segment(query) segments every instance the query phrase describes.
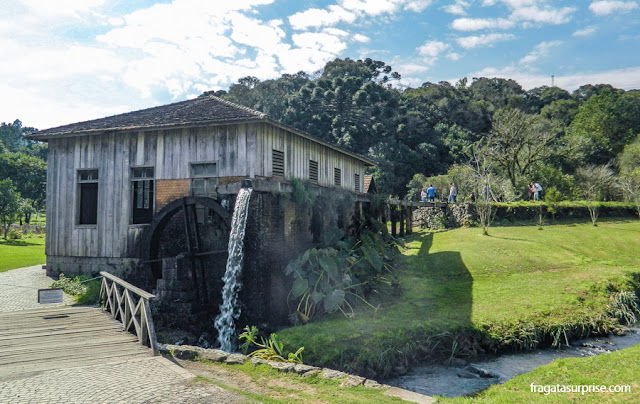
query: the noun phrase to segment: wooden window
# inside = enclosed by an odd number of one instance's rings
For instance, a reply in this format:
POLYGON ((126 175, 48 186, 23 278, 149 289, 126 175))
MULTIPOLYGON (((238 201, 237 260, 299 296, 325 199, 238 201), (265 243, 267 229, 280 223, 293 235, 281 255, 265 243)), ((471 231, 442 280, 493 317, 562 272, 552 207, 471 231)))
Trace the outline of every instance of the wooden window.
POLYGON ((283 177, 284 179, 285 172, 284 155, 284 151, 272 150, 272 176, 277 177, 283 177))
POLYGON ((355 192, 361 192, 360 181, 360 175, 358 174, 354 174, 354 178, 355 186, 354 188, 355 192))
POLYGON ((154 200, 154 167, 135 167, 131 169, 131 177, 133 198, 132 221, 133 224, 139 224, 150 223, 153 216, 154 200))
POLYGON ((217 163, 191 163, 191 195, 196 196, 200 196, 214 198, 216 195, 216 187, 218 183, 217 170, 217 163))
POLYGON ((78 219, 78 224, 83 225, 97 225, 98 194, 98 169, 93 169, 91 170, 78 170, 78 177, 79 200, 78 219))
POLYGON ((341 186, 341 169, 337 168, 334 168, 334 185, 339 186, 341 186))
POLYGON ((192 177, 196 178, 199 177, 217 177, 217 163, 191 163, 192 173, 192 177))
POLYGON ((309 178, 311 182, 317 184, 318 182, 318 162, 316 161, 310 160, 309 163, 309 178))

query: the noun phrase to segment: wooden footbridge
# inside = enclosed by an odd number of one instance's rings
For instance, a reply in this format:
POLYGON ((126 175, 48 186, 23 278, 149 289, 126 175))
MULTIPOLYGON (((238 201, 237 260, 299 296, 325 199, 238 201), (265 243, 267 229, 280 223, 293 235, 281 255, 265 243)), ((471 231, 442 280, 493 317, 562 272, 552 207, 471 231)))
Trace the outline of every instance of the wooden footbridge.
POLYGON ((0 381, 51 370, 105 363, 144 356, 148 357, 157 354, 157 344, 148 301, 154 296, 110 274, 103 272, 101 297, 103 308, 87 306, 70 306, 58 308, 48 308, 0 313, 0 381))

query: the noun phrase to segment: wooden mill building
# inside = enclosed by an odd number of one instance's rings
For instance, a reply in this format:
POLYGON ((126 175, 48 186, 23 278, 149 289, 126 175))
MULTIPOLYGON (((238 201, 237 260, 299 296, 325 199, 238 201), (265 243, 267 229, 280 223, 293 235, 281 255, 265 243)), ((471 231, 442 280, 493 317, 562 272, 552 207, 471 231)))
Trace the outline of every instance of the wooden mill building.
POLYGON ((136 269, 145 256, 142 235, 157 216, 170 205, 177 209, 176 201, 188 196, 209 198, 214 201, 208 207, 220 212, 232 210, 233 199, 224 199, 236 192, 242 180, 251 179, 257 191, 261 183, 265 191, 276 189, 292 178, 310 181, 320 187, 334 187, 360 194, 364 189, 365 168, 374 164, 370 160, 327 143, 272 119, 262 113, 213 96, 202 96, 195 99, 40 131, 30 135, 31 139, 48 142, 49 148, 47 183, 47 220, 46 249, 48 273, 94 273, 101 269, 125 276, 136 269))

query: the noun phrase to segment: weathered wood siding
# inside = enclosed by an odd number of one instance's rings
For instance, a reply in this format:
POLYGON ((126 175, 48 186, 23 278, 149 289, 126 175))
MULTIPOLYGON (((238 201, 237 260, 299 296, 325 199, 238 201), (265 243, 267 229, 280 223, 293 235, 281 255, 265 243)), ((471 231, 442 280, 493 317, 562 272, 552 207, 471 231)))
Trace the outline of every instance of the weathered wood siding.
POLYGON ((49 140, 49 167, 47 177, 47 237, 46 254, 52 256, 91 257, 138 257, 137 242, 145 225, 131 225, 131 196, 130 168, 134 166, 154 166, 156 180, 189 178, 190 162, 216 162, 219 177, 270 177, 272 149, 281 150, 285 155, 285 178, 309 179, 309 159, 318 162, 319 185, 334 186, 334 167, 342 171, 342 187, 354 191, 354 174, 359 174, 361 182, 364 177, 364 164, 358 160, 269 124, 258 123, 195 128, 100 134, 49 140), (98 225, 77 225, 79 202, 77 175, 78 169, 98 169, 98 225))
POLYGON ((318 161, 318 184, 322 186, 334 187, 334 168, 341 169, 341 187, 351 191, 355 191, 355 174, 359 174, 360 182, 359 190, 362 190, 365 167, 363 162, 347 155, 321 145, 292 133, 284 129, 267 124, 260 124, 259 135, 256 140, 257 151, 256 156, 256 176, 272 177, 272 150, 283 151, 285 160, 285 178, 288 179, 293 177, 305 180, 309 178, 309 160, 318 161))

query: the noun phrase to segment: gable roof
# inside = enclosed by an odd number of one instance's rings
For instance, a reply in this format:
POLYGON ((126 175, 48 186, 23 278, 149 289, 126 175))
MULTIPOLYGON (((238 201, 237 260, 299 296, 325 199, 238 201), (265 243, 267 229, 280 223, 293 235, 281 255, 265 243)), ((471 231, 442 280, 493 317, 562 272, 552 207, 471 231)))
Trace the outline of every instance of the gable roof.
POLYGON ((87 134, 94 132, 144 129, 151 128, 164 128, 188 125, 213 124, 249 121, 262 120, 267 116, 260 112, 222 99, 214 96, 202 96, 194 99, 116 115, 94 120, 80 122, 34 132, 29 137, 39 140, 65 135, 87 134))
POLYGON ((236 104, 218 97, 210 95, 204 95, 197 98, 156 107, 130 112, 93 120, 80 122, 34 132, 25 136, 31 139, 43 141, 53 138, 96 134, 109 131, 132 131, 150 129, 165 129, 182 127, 255 122, 267 122, 364 162, 368 165, 375 165, 374 162, 364 157, 328 143, 297 129, 269 118, 266 114, 244 106, 236 104))

